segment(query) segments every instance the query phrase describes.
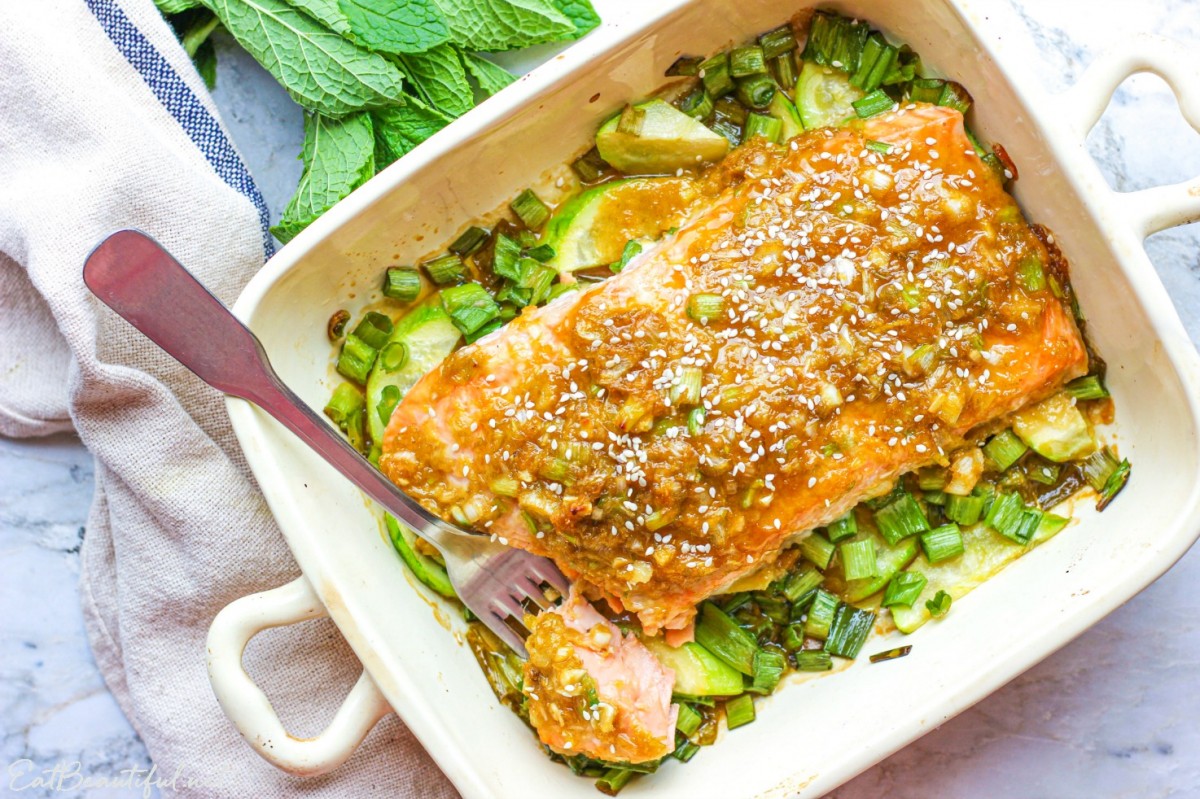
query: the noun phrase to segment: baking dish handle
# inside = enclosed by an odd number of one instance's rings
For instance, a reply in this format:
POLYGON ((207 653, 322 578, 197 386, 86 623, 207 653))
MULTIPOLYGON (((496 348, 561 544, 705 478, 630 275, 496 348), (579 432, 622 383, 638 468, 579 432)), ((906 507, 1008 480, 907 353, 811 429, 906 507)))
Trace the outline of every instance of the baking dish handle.
MULTIPOLYGON (((1183 116, 1200 133, 1200 58, 1178 42, 1148 33, 1131 37, 1120 45, 1100 55, 1073 87, 1057 99, 1064 114, 1082 138, 1086 137, 1102 115, 1118 86, 1127 78, 1137 73, 1150 72, 1162 78, 1174 92, 1183 116)), ((1172 226, 1200 220, 1200 176, 1187 182, 1130 192, 1113 192, 1127 217, 1143 237, 1172 226)))
POLYGON ((246 672, 242 664, 243 650, 253 637, 266 629, 294 624, 328 615, 306 578, 301 577, 283 586, 239 599, 226 606, 214 619, 207 638, 207 662, 211 684, 219 704, 239 732, 259 755, 278 768, 300 776, 314 776, 333 770, 346 761, 373 727, 391 708, 365 670, 325 730, 316 737, 301 740, 287 732, 267 697, 246 672))

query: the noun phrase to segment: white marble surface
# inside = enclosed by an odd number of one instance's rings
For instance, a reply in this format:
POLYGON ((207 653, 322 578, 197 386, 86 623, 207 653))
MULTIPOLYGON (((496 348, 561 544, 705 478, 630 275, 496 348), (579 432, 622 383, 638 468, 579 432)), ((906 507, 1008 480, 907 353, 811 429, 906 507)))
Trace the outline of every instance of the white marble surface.
MULTIPOLYGON (((955 797, 1131 797, 1200 797, 1200 593, 1200 553, 1193 552, 1150 588, 1060 652, 964 714, 834 792, 836 799, 955 797)), ((29 761, 40 770, 63 764, 61 789, 28 789, 21 796, 140 797, 141 790, 75 789, 74 769, 84 776, 117 778, 123 769, 150 767, 145 749, 108 694, 89 654, 77 597, 78 557, 91 495, 92 461, 76 440, 66 436, 40 441, 0 440, 0 554, 6 563, 0 602, 0 766, 29 761)), ((998 11, 1016 10, 1005 39, 1027 50, 1039 76, 1051 90, 1067 86, 1096 53, 1135 30, 1153 31, 1187 41, 1200 55, 1200 3, 1194 0, 997 0, 998 11)), ((1113 186, 1123 191, 1200 175, 1200 138, 1181 121, 1173 98, 1156 77, 1138 77, 1125 84, 1088 143, 1113 186)), ((299 175, 300 113, 278 87, 247 58, 223 46, 217 99, 228 124, 277 217, 299 175)), ((1194 340, 1200 340, 1200 226, 1193 225, 1153 236, 1146 245, 1194 340)), ((8 773, 0 776, 0 796, 10 792, 8 773)))

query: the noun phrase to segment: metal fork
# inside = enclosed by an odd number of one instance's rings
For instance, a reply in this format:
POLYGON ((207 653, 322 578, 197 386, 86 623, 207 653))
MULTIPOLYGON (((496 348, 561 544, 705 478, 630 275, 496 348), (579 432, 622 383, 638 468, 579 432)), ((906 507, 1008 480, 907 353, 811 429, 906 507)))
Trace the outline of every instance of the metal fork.
POLYGON ((547 586, 565 596, 569 583, 551 560, 490 541, 489 537, 473 534, 432 515, 394 485, 276 376, 258 338, 154 239, 134 229, 115 232, 97 246, 84 263, 84 283, 104 303, 213 388, 257 405, 306 443, 351 482, 443 554, 450 580, 462 602, 508 645, 525 657, 522 617, 531 602, 543 609, 551 604, 544 590, 547 586))

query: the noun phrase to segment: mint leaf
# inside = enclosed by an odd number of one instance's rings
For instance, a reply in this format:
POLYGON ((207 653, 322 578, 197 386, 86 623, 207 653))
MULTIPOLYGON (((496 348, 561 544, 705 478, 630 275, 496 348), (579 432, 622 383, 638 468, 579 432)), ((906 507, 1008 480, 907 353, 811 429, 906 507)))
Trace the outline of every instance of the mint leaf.
POLYGON ((451 45, 440 45, 425 52, 401 56, 401 62, 411 83, 416 86, 422 98, 431 105, 451 116, 458 116, 473 108, 474 97, 462 62, 456 50, 451 45))
POLYGON ((571 38, 579 38, 599 26, 601 19, 588 0, 551 0, 554 6, 570 20, 575 28, 575 35, 571 38))
POLYGON ((498 92, 515 81, 516 77, 503 68, 477 54, 463 51, 462 56, 467 70, 484 93, 490 96, 498 92))
POLYGON ((544 0, 433 0, 443 13, 450 30, 452 42, 472 50, 499 51, 523 48, 531 45, 571 38, 575 35, 575 28, 570 19, 544 0))
POLYGON ((441 12, 432 0, 339 0, 340 9, 347 19, 356 40, 374 51, 397 54, 422 52, 445 42, 450 38, 450 32, 441 12))
POLYGON ((305 126, 305 138, 301 155, 304 165, 304 170, 296 192, 285 209, 278 225, 271 230, 280 241, 288 242, 309 224, 356 188, 375 174, 373 123, 369 113, 363 112, 335 120, 320 114, 307 115, 305 126))
POLYGON ((373 113, 375 137, 375 161, 377 170, 381 170, 410 151, 450 122, 452 118, 431 107, 414 97, 408 96, 404 105, 382 109, 373 113))
POLYGON ((307 14, 331 30, 344 36, 348 36, 352 34, 349 22, 341 10, 338 0, 286 0, 290 5, 307 14))
POLYGON ((155 5, 162 15, 171 15, 180 13, 187 10, 199 7, 201 5, 200 0, 154 0, 155 5))
POLYGON ((252 56, 277 79, 297 102, 308 110, 338 118, 354 111, 383 107, 398 102, 402 94, 402 76, 397 67, 382 56, 363 49, 280 0, 205 0, 206 5, 218 16, 225 27, 252 56))

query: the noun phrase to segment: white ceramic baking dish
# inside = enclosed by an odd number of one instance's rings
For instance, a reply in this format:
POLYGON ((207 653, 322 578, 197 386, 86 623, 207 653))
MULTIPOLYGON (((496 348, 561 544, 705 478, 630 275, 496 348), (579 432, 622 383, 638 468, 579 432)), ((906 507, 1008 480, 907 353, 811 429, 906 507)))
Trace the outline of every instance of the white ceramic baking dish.
MULTIPOLYGON (((1150 232, 1200 217, 1200 182, 1122 195, 1111 192, 1082 144, 1119 81, 1136 71, 1154 70, 1174 87, 1192 124, 1200 125, 1200 71, 1177 44, 1136 38, 1122 52, 1104 56, 1074 88, 1054 98, 1045 94, 987 30, 983 0, 921 0, 903 4, 865 1, 821 3, 868 19, 918 50, 928 64, 961 80, 977 97, 975 129, 1006 146, 1022 170, 1015 192, 1031 218, 1051 227, 1069 258, 1094 340, 1109 364, 1109 382, 1119 410, 1115 442, 1135 466, 1126 492, 1103 515, 1091 514, 956 604, 953 613, 903 641, 914 645, 912 655, 883 667, 860 662, 838 673, 789 686, 759 703, 759 717, 686 765, 668 763, 655 777, 634 782, 623 795, 669 797, 818 796, 965 709, 1069 641, 1158 577, 1186 551, 1200 530, 1200 363, 1141 245, 1150 232)), ((316 774, 341 764, 381 715, 394 707, 467 799, 540 796, 595 798, 592 783, 549 761, 519 719, 495 701, 472 656, 444 627, 457 625, 450 613, 434 613, 380 532, 377 512, 359 493, 267 416, 240 400, 227 405, 238 438, 305 576, 288 586, 237 601, 219 615, 211 630, 209 664, 216 695, 245 738, 268 760, 294 773, 316 774), (289 736, 239 664, 244 645, 257 631, 329 613, 364 665, 364 674, 330 727, 319 737, 302 741, 289 736)), ((281 376, 312 407, 322 407, 334 382, 324 322, 337 307, 356 309, 374 298, 382 267, 436 250, 464 224, 500 206, 533 179, 577 154, 593 133, 599 116, 661 85, 663 71, 680 53, 707 53, 778 24, 812 0, 666 0, 614 21, 443 131, 342 202, 282 250, 249 284, 234 310, 260 337, 281 376)), ((875 640, 868 652, 891 644, 875 640)))

